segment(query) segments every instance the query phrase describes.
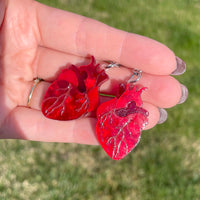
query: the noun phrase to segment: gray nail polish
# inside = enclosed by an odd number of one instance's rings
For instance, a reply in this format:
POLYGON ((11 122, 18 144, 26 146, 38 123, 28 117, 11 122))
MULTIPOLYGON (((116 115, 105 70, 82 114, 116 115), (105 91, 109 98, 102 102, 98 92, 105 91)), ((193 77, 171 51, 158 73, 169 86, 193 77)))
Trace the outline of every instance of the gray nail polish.
POLYGON ((176 69, 170 74, 173 75, 179 75, 183 74, 186 70, 186 64, 183 60, 178 57, 176 57, 176 60, 177 64, 176 69))
POLYGON ((188 96, 188 90, 185 86, 181 84, 181 86, 182 94, 180 99, 178 103, 179 104, 181 104, 185 102, 188 96))
POLYGON ((160 116, 159 121, 156 123, 160 124, 164 123, 167 119, 167 117, 168 115, 166 110, 162 108, 159 108, 160 116))

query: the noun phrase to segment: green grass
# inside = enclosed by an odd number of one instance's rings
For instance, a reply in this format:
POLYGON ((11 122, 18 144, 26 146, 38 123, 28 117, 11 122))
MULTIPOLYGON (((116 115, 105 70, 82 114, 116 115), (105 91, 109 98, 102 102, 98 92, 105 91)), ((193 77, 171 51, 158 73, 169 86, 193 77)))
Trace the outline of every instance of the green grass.
POLYGON ((188 87, 190 94, 187 102, 174 108, 168 110, 169 117, 166 123, 158 126, 149 131, 145 131, 141 141, 137 148, 128 156, 124 159, 118 162, 112 160, 108 158, 100 147, 69 144, 47 143, 1 140, 0 145, 0 200, 25 200, 29 199, 38 200, 45 200, 49 199, 56 200, 75 200, 84 199, 91 200, 95 199, 112 200, 200 200, 200 88, 200 25, 199 21, 200 17, 200 1, 196 0, 114 0, 40 0, 40 2, 56 7, 64 9, 94 18, 117 28, 147 36, 157 40, 165 44, 187 63, 187 73, 179 77, 178 80, 188 87))

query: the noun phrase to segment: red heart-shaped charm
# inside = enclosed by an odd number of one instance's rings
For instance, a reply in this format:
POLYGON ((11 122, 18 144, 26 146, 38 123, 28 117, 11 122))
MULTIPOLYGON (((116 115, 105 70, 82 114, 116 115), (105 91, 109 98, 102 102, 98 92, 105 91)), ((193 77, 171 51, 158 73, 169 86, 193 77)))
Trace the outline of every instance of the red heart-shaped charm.
POLYGON ((87 112, 87 111, 89 107, 89 101, 88 97, 86 93, 81 93, 75 86, 68 82, 64 80, 57 80, 52 83, 48 89, 43 101, 42 107, 42 111, 44 115, 48 118, 60 120, 69 120, 76 119, 80 117, 87 112))
POLYGON ((97 117, 98 121, 96 127, 97 137, 101 145, 105 151, 111 158, 115 160, 119 160, 125 157, 138 143, 140 139, 141 133, 145 126, 148 122, 148 111, 147 111, 140 106, 142 106, 141 93, 145 88, 137 89, 137 86, 132 87, 129 85, 127 85, 126 89, 119 98, 115 98, 100 105, 97 110, 97 117))
POLYGON ((78 67, 71 65, 69 68, 62 70, 58 77, 49 87, 45 95, 43 100, 41 109, 44 115, 48 118, 60 120, 69 120, 76 119, 96 109, 99 101, 99 96, 98 92, 100 86, 108 77, 104 70, 99 68, 99 64, 95 64, 95 60, 93 56, 91 62, 89 65, 85 65, 78 67))

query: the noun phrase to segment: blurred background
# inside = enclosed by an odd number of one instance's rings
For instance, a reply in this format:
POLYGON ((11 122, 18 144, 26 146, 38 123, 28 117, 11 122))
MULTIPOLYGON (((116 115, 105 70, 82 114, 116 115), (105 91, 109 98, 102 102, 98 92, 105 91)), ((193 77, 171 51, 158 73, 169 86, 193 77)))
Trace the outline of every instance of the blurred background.
POLYGON ((200 19, 200 0, 195 0, 117 0, 40 0, 40 2, 54 7, 63 9, 96 19, 114 27, 146 36, 162 42, 174 51, 176 55, 184 60, 187 65, 187 72, 177 79, 189 88, 189 98, 185 103, 168 110, 168 118, 167 122, 150 130, 143 132, 141 142, 134 151, 121 161, 111 160, 104 152, 100 146, 89 146, 73 144, 46 143, 11 140, 0 140, 0 200, 7 200, 37 200, 59 200, 63 199, 72 200, 86 199, 121 200, 176 200, 200 200, 200 19))

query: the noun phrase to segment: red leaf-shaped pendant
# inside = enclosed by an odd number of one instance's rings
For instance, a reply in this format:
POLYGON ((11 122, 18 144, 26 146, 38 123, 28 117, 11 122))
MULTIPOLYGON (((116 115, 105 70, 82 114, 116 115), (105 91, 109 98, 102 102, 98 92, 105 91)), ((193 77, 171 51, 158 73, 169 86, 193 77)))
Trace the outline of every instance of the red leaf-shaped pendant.
POLYGON ((89 65, 85 65, 78 67, 71 65, 69 68, 62 70, 57 79, 51 84, 46 93, 44 97, 41 110, 45 116, 52 119, 63 120, 69 120, 76 119, 96 109, 99 101, 99 96, 98 92, 100 86, 108 77, 104 70, 99 68, 99 64, 95 64, 95 60, 94 57, 91 57, 91 62, 89 65))
POLYGON ((119 98, 115 98, 102 104, 98 108, 97 113, 97 117, 98 121, 96 127, 97 137, 101 145, 105 151, 112 159, 117 160, 124 158, 138 143, 140 138, 141 132, 144 128, 148 121, 148 112, 140 106, 142 106, 141 93, 145 88, 140 88, 142 89, 137 90, 137 85, 132 88, 128 84, 125 91, 119 98))

